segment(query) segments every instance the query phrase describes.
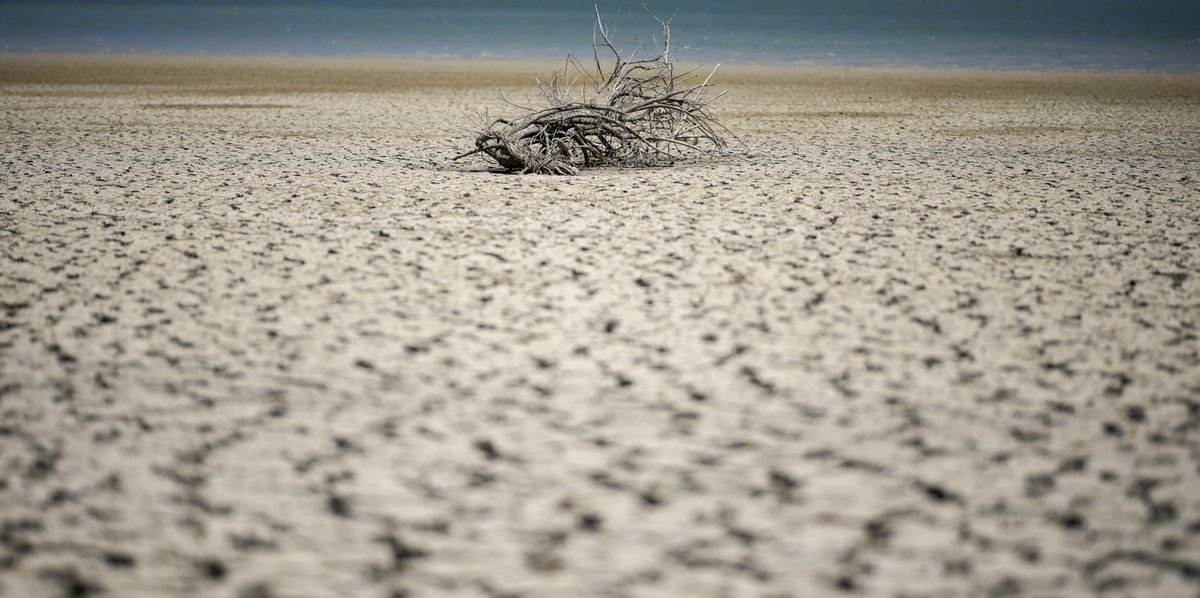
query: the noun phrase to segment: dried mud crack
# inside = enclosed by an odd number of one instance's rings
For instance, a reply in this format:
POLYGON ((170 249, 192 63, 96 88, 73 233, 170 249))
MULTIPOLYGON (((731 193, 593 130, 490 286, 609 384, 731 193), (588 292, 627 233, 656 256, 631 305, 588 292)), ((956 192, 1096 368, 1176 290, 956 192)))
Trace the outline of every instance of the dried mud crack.
POLYGON ((497 103, 495 89, 522 90, 535 68, 477 64, 442 81, 427 63, 363 62, 333 90, 321 79, 328 63, 298 59, 210 59, 226 78, 168 57, 0 57, 0 534, 0 596, 927 596, 1086 595, 1195 597, 1200 590, 1200 227, 1197 223, 1200 82, 1184 77, 731 69, 725 123, 763 158, 643 171, 595 169, 576 177, 504 176, 452 161, 461 106, 497 103), (174 83, 167 88, 137 74, 152 66, 174 83), (150 106, 209 106, 228 102, 237 109, 146 109, 150 106))

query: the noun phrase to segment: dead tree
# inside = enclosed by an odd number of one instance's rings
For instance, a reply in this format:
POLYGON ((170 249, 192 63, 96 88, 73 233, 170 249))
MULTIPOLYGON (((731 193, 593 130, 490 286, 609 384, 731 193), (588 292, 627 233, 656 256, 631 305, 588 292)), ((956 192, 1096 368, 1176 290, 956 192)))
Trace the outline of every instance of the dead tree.
POLYGON ((710 114, 709 106, 725 92, 710 95, 710 82, 717 69, 713 67, 701 81, 698 67, 676 74, 676 52, 671 48, 670 21, 656 18, 662 30, 661 48, 652 56, 642 47, 625 56, 617 49, 597 7, 592 47, 594 64, 585 66, 573 57, 568 57, 565 65, 547 84, 536 83, 547 105, 541 108, 511 104, 524 112, 518 116, 485 121, 472 150, 454 159, 484 153, 508 171, 560 175, 577 174, 580 168, 596 166, 663 166, 688 156, 723 153, 728 144, 717 131, 728 133, 710 114), (605 69, 601 55, 613 54, 613 64, 605 69))

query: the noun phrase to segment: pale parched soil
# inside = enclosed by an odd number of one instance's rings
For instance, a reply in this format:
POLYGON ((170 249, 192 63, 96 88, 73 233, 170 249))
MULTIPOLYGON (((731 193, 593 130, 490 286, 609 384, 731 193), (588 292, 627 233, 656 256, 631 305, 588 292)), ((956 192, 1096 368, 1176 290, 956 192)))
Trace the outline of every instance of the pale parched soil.
POLYGON ((483 161, 449 162, 472 143, 472 110, 506 111, 497 90, 522 100, 546 65, 431 61, 0 55, 0 595, 9 596, 891 596, 1200 596, 1200 78, 735 67, 717 78, 732 91, 717 113, 745 140, 750 155, 655 170, 600 170, 569 178, 494 174, 483 161))

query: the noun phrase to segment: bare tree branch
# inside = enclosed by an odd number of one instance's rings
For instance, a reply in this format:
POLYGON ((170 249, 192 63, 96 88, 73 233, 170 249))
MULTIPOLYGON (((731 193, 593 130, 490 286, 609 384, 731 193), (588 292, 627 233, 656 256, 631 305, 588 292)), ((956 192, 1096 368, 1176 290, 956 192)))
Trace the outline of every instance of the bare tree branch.
POLYGON ((484 153, 506 169, 523 173, 576 174, 580 168, 596 166, 665 166, 685 156, 722 154, 728 145, 718 130, 728 134, 728 130, 713 119, 707 108, 725 92, 710 94, 710 82, 718 69, 714 68, 701 83, 695 84, 697 67, 678 75, 675 71, 675 51, 671 49, 670 20, 654 17, 662 31, 661 47, 656 56, 640 58, 636 49, 626 57, 617 48, 597 6, 592 45, 595 71, 569 55, 562 69, 547 82, 537 81, 538 90, 548 105, 542 109, 505 102, 523 111, 518 117, 485 122, 475 141, 475 148, 454 159, 484 153), (600 56, 605 49, 613 54, 612 68, 606 71, 600 56))

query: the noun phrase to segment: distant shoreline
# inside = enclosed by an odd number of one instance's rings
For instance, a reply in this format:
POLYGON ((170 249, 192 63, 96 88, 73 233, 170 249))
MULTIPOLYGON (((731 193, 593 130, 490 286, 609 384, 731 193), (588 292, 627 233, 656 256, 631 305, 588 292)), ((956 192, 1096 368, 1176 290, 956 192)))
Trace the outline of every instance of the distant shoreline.
MULTIPOLYGON (((486 64, 504 63, 521 66, 540 65, 561 65, 567 56, 558 59, 523 56, 460 55, 427 53, 318 53, 266 52, 261 53, 215 52, 141 51, 90 51, 86 52, 0 49, 0 57, 106 57, 153 58, 195 60, 281 60, 343 62, 364 61, 439 62, 443 63, 486 64)), ((1192 69, 1174 70, 1170 69, 1104 68, 1098 67, 1022 66, 930 65, 900 63, 888 64, 844 64, 815 60, 756 60, 690 61, 685 59, 679 62, 686 64, 721 65, 722 69, 770 68, 785 69, 919 72, 1041 74, 1116 75, 1154 75, 1200 77, 1200 65, 1192 69)))

